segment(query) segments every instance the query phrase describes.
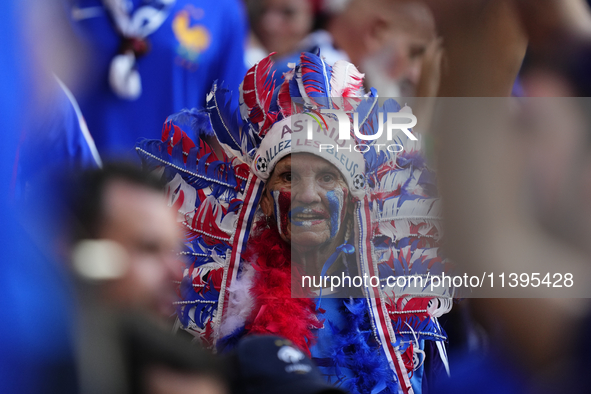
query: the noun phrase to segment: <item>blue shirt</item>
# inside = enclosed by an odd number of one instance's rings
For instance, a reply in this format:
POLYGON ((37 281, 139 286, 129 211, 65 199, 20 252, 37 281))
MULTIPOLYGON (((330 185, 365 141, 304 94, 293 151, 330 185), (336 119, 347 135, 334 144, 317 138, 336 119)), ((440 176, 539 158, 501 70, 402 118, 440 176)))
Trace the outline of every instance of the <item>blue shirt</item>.
MULTIPOLYGON (((141 77, 142 93, 138 99, 131 101, 120 98, 113 93, 108 81, 110 62, 118 51, 120 39, 101 0, 72 0, 74 15, 84 15, 87 9, 86 17, 74 20, 74 29, 88 48, 91 56, 89 63, 89 82, 84 91, 75 92, 99 152, 104 156, 123 153, 132 154, 136 142, 142 138, 159 138, 162 125, 167 116, 184 108, 201 107, 205 105, 205 98, 215 80, 223 81, 232 91, 236 91, 246 72, 244 61, 244 47, 246 24, 241 0, 177 0, 163 24, 147 38, 152 49, 137 61, 137 68, 141 77)), ((142 0, 132 0, 135 7, 142 5, 142 0)), ((237 103, 238 98, 236 93, 232 99, 237 103)))
MULTIPOLYGON (((23 159, 19 146, 24 139, 23 130, 27 121, 38 119, 40 114, 34 111, 34 96, 36 92, 33 83, 39 75, 38 64, 34 62, 24 37, 23 21, 27 16, 22 1, 7 0, 0 2, 0 83, 2 87, 0 93, 0 127, 4 132, 0 152, 0 216, 2 225, 0 229, 0 263, 2 270, 0 277, 0 299, 2 303, 0 310, 0 389, 5 393, 75 393, 74 354, 71 339, 71 316, 66 286, 55 263, 49 259, 47 251, 40 249, 38 239, 33 239, 30 229, 39 223, 34 223, 27 228, 23 227, 22 207, 16 204, 10 185, 14 184, 18 166, 23 159)), ((45 158, 45 164, 51 161, 51 152, 41 150, 36 153, 45 158)), ((44 202, 47 194, 37 196, 37 201, 44 202)))
POLYGON ((22 134, 17 145, 18 155, 15 161, 17 179, 12 185, 11 195, 18 200, 30 200, 38 197, 28 195, 31 184, 40 182, 45 183, 52 175, 73 170, 95 169, 102 166, 102 162, 76 101, 68 88, 52 76, 48 75, 46 85, 51 85, 52 91, 51 97, 41 110, 36 111, 36 116, 27 120, 23 125, 22 134))

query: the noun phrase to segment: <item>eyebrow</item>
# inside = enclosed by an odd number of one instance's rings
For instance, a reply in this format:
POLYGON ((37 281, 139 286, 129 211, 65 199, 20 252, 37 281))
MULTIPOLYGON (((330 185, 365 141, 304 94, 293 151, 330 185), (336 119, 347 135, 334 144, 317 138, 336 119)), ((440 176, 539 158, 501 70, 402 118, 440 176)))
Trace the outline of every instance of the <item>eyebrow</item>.
MULTIPOLYGON (((336 167, 329 163, 325 163, 327 164, 322 164, 315 168, 314 169, 316 173, 331 173, 336 174, 340 177, 343 178, 343 177, 340 171, 336 167)), ((291 165, 285 167, 291 171, 291 165)), ((297 168, 296 171, 293 171, 297 173, 297 168)))
POLYGON ((291 171, 291 163, 289 164, 277 164, 276 168, 273 170, 280 172, 288 170, 291 171))
POLYGON ((326 164, 328 165, 324 165, 319 168, 319 173, 320 171, 325 172, 335 172, 340 174, 340 171, 334 166, 330 164, 326 164))

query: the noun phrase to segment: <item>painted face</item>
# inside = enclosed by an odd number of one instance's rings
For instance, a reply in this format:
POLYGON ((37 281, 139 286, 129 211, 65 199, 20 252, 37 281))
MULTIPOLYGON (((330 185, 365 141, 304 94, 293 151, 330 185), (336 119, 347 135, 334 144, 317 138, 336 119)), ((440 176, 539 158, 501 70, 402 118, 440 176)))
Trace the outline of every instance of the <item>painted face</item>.
POLYGON ((276 220, 278 230, 283 239, 294 245, 304 248, 313 248, 343 236, 343 222, 346 215, 349 191, 345 181, 337 168, 325 160, 314 155, 306 153, 297 153, 286 157, 277 164, 267 184, 267 190, 263 198, 262 207, 265 214, 273 216, 276 220))

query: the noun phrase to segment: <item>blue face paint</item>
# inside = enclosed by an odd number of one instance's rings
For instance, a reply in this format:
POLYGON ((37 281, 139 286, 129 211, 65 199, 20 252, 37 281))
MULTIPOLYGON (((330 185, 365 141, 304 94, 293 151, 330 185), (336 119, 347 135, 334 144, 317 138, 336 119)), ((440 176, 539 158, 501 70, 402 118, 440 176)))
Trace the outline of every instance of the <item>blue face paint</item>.
POLYGON ((327 192, 326 196, 329 203, 330 227, 331 228, 330 239, 334 238, 337 234, 340 228, 344 208, 345 192, 341 189, 335 189, 327 192))
MULTIPOLYGON (((304 207, 296 207, 290 210, 287 217, 290 223, 296 226, 309 227, 316 225, 327 219, 330 219, 330 239, 334 238, 338 233, 344 216, 344 203, 347 195, 347 191, 342 189, 337 189, 327 192, 326 197, 328 201, 328 213, 322 210, 316 210, 304 207), (295 218, 302 214, 307 215, 314 215, 318 219, 306 220, 296 220, 295 218)), ((283 193, 273 192, 275 203, 275 217, 282 218, 284 206, 281 202, 283 193)), ((281 226, 278 221, 279 231, 286 232, 286 228, 281 226)))

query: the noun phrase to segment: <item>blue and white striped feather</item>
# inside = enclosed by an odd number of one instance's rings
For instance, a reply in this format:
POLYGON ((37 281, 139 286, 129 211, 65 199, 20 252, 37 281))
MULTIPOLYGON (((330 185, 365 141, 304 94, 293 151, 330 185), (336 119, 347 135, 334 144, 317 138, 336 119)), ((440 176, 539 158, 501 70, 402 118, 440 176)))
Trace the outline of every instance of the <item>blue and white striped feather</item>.
POLYGON ((218 141, 226 147, 226 152, 232 156, 236 157, 245 162, 249 161, 247 159, 249 152, 258 147, 256 139, 253 132, 256 128, 249 122, 244 123, 241 117, 239 108, 233 110, 231 107, 231 94, 228 89, 218 86, 216 81, 213 86, 211 91, 207 96, 207 101, 206 108, 210 115, 211 124, 218 141))
MULTIPOLYGON (((296 79, 298 79, 300 93, 303 89, 306 96, 313 99, 311 102, 317 109, 323 108, 332 109, 331 85, 332 67, 327 64, 321 57, 307 52, 303 52, 300 57, 300 65, 296 73, 296 79)), ((305 96, 301 93, 304 98, 305 96)))

